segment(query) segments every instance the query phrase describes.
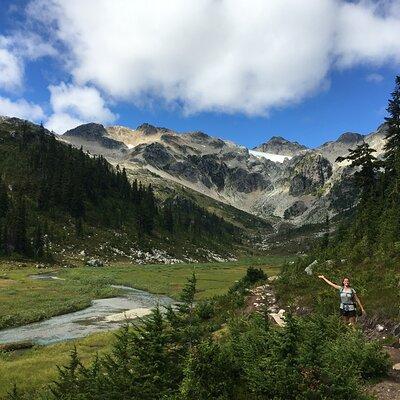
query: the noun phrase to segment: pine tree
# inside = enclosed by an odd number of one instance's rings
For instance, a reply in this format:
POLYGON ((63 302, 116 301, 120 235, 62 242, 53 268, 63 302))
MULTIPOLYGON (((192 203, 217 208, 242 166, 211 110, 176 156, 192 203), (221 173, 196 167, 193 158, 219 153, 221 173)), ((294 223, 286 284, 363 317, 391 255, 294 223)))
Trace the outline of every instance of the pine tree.
POLYGON ((168 232, 173 233, 174 229, 174 220, 172 208, 170 205, 166 205, 164 208, 163 213, 163 224, 165 228, 168 232))
POLYGON ((5 217, 8 211, 9 207, 9 201, 7 192, 7 188, 3 181, 0 178, 0 219, 5 217))
POLYGON ((395 80, 395 88, 391 95, 392 97, 389 101, 388 107, 387 109, 389 116, 385 118, 388 128, 388 132, 386 136, 385 155, 384 154, 386 172, 391 173, 395 173, 400 178, 400 76, 397 76, 395 80))
POLYGON ((72 352, 71 352, 69 364, 63 367, 58 367, 58 379, 54 383, 54 384, 51 388, 51 392, 56 400, 69 400, 82 398, 83 400, 82 386, 80 383, 80 372, 83 367, 77 352, 77 350, 75 346, 72 352))
POLYGON ((336 162, 350 161, 353 168, 358 168, 355 173, 356 181, 361 190, 361 200, 367 200, 371 196, 375 186, 376 180, 376 174, 382 163, 380 163, 373 154, 376 150, 371 148, 367 143, 360 144, 354 149, 350 149, 347 157, 338 157, 336 162))
POLYGON ((36 226, 34 234, 33 247, 34 257, 37 259, 41 259, 43 258, 45 253, 44 248, 45 242, 44 244, 44 239, 42 227, 40 222, 38 221, 37 225, 36 226))
POLYGON ((24 255, 28 255, 29 251, 28 241, 27 236, 27 214, 26 203, 24 199, 18 197, 15 207, 15 219, 13 222, 13 246, 16 252, 24 255))

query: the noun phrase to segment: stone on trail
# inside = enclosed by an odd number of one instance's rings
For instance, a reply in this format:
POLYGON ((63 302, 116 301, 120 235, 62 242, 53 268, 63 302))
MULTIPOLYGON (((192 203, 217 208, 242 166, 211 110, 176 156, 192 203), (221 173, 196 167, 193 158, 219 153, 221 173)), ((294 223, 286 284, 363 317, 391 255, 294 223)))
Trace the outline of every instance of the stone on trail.
POLYGON ((376 326, 376 331, 381 332, 385 329, 383 325, 379 324, 377 325, 376 326))

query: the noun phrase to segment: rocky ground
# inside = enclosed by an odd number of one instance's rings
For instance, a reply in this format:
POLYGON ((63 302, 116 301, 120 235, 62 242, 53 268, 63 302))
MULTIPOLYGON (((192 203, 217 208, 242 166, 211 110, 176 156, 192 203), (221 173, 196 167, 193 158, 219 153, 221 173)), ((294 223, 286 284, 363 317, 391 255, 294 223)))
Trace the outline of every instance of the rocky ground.
MULTIPOLYGON (((266 284, 256 287, 250 290, 246 300, 245 313, 257 312, 264 315, 268 315, 269 319, 274 323, 280 326, 284 326, 284 318, 285 310, 278 307, 272 282, 277 278, 273 275, 266 284)), ((388 346, 383 347, 388 354, 392 363, 392 367, 387 377, 383 380, 367 388, 367 393, 374 396, 376 400, 400 400, 400 341, 398 345, 388 346)), ((372 339, 382 338, 389 327, 382 326, 382 329, 376 329, 366 326, 365 335, 372 339)))
POLYGON ((393 366, 387 378, 380 382, 368 388, 368 393, 376 397, 377 400, 400 400, 400 349, 398 348, 388 346, 384 348, 388 352, 393 366))

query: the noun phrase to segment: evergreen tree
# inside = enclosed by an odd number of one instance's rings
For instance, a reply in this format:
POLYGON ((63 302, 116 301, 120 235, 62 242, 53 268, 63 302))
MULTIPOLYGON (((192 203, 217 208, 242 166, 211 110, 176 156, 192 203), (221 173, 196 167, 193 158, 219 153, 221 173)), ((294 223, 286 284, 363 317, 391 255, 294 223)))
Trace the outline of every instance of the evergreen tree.
POLYGON ((386 136, 385 155, 384 155, 386 171, 391 174, 396 174, 398 180, 400 177, 400 76, 397 76, 395 80, 395 88, 391 95, 392 97, 389 101, 388 107, 387 109, 389 116, 385 118, 388 128, 388 132, 386 136))
POLYGON ((368 143, 363 143, 354 149, 350 149, 347 157, 338 157, 336 161, 338 162, 342 162, 346 160, 351 162, 351 167, 356 168, 355 174, 356 181, 361 190, 361 201, 367 201, 373 193, 376 181, 376 174, 382 163, 380 163, 373 154, 377 150, 370 148, 368 143))
POLYGON ((42 227, 40 222, 38 220, 38 222, 35 229, 33 243, 33 247, 34 257, 37 259, 42 259, 44 256, 45 252, 44 248, 45 244, 44 241, 44 237, 42 227))
POLYGON ((166 230, 171 233, 173 233, 174 229, 174 220, 172 208, 170 205, 166 205, 163 210, 163 225, 166 230))
POLYGON ((58 367, 58 379, 54 383, 54 384, 51 388, 51 392, 56 400, 66 400, 83 399, 84 393, 81 377, 81 371, 83 368, 83 366, 77 352, 76 348, 75 346, 72 352, 71 352, 69 364, 63 367, 58 367))
POLYGON ((5 217, 8 211, 9 207, 9 201, 7 192, 7 188, 4 182, 0 178, 0 219, 5 217))

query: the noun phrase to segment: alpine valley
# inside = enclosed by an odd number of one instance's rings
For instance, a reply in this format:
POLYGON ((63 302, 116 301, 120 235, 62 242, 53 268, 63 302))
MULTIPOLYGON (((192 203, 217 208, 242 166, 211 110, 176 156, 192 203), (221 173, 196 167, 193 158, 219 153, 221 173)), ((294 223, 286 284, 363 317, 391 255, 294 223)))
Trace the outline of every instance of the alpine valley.
POLYGON ((336 141, 327 142, 316 148, 312 149, 298 143, 275 136, 253 149, 249 149, 231 142, 199 132, 178 133, 166 128, 155 127, 146 123, 139 126, 135 129, 119 126, 105 127, 99 124, 89 123, 65 132, 59 139, 91 153, 103 155, 111 164, 123 166, 129 173, 130 177, 151 182, 160 192, 172 188, 185 188, 264 219, 273 225, 276 230, 283 226, 298 227, 304 225, 319 224, 352 208, 355 203, 357 195, 353 179, 353 173, 347 162, 336 162, 337 157, 344 157, 359 144, 365 142, 375 149, 378 157, 382 154, 387 127, 383 124, 375 131, 365 136, 357 133, 347 132, 340 135, 336 141))

